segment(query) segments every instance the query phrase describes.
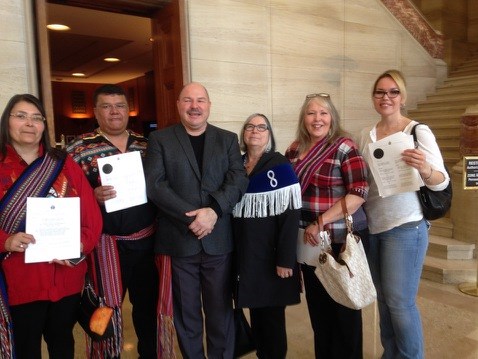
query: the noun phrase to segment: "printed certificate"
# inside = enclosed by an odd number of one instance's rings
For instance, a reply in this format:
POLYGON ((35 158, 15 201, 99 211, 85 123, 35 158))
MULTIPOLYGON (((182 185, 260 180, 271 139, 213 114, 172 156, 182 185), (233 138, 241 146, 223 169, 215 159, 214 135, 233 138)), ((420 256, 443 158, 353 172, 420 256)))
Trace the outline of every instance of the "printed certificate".
POLYGON ((377 185, 380 196, 385 197, 404 192, 417 191, 423 183, 416 169, 406 164, 402 159, 402 152, 406 149, 410 149, 414 148, 413 137, 402 132, 398 132, 383 139, 369 144, 369 153, 370 157, 369 166, 377 185))
POLYGON ((26 225, 26 233, 33 235, 36 242, 29 244, 25 252, 25 263, 48 262, 54 259, 60 260, 80 257, 80 244, 81 236, 80 213, 80 197, 57 198, 51 197, 44 198, 32 197, 28 197, 27 202, 26 225))
POLYGON ((98 159, 97 161, 102 185, 108 185, 113 186, 116 192, 116 197, 105 201, 105 208, 108 213, 135 206, 146 203, 147 201, 145 178, 142 164, 141 155, 139 151, 120 154, 98 159))

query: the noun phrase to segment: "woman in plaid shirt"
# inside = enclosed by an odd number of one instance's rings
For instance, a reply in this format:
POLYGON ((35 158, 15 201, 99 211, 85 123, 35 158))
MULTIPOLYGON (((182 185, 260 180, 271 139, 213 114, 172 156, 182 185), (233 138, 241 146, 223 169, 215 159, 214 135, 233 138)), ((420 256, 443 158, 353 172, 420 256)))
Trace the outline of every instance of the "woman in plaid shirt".
MULTIPOLYGON (((366 217, 362 207, 368 194, 367 167, 354 142, 345 136, 345 132, 341 129, 339 115, 327 93, 307 95, 300 112, 296 139, 286 151, 286 156, 292 164, 301 184, 302 198, 302 209, 300 226, 305 229, 304 240, 312 246, 317 246, 319 229, 318 218, 322 218, 324 228, 330 232, 333 252, 337 255, 346 237, 347 232, 340 201, 345 196, 348 213, 353 215, 355 229, 362 239, 366 241, 368 234, 366 217)), ((350 309, 335 302, 328 294, 314 273, 315 266, 301 262, 310 320, 314 331, 315 358, 362 358, 362 326, 361 311, 350 309)))

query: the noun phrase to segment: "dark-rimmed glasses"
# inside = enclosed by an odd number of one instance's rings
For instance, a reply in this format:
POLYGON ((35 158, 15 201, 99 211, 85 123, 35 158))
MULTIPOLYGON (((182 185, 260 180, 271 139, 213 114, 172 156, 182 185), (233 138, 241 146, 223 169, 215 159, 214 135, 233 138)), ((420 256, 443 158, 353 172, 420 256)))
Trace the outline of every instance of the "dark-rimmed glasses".
POLYGON ((330 98, 330 95, 327 93, 316 93, 312 94, 306 95, 306 99, 309 99, 317 97, 328 98, 330 98))
POLYGON ((40 114, 37 114, 29 115, 25 113, 20 112, 18 113, 11 113, 10 116, 15 118, 23 122, 26 122, 29 118, 32 122, 37 123, 43 123, 46 121, 45 117, 40 114))
POLYGON ((259 132, 263 132, 267 130, 268 130, 268 126, 265 124, 254 125, 252 124, 247 124, 244 126, 244 130, 247 131, 252 131, 255 129, 259 132))
POLYGON ((373 93, 373 97, 377 99, 382 99, 386 95, 390 98, 395 98, 400 94, 400 90, 396 89, 392 89, 388 91, 380 90, 375 90, 373 93))

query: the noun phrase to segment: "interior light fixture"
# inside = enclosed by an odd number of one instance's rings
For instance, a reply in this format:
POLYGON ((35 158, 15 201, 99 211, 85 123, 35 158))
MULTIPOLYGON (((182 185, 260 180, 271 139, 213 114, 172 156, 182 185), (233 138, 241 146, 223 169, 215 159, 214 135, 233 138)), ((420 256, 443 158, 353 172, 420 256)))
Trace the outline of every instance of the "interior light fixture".
POLYGON ((65 31, 70 30, 70 27, 66 26, 68 25, 58 24, 48 24, 47 27, 48 29, 56 31, 65 31))
POLYGON ((86 75, 83 73, 72 73, 72 76, 77 77, 83 77, 86 75))
POLYGON ((120 60, 119 58, 113 57, 108 57, 103 59, 105 60, 103 61, 108 62, 119 62, 120 60))

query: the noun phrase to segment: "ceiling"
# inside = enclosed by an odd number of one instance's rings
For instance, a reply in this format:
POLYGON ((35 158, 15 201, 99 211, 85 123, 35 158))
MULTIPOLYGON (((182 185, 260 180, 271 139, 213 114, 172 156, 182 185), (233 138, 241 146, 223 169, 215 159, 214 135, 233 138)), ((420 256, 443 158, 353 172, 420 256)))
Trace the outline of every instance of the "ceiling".
POLYGON ((141 76, 153 69, 151 35, 151 22, 149 16, 171 1, 145 0, 126 1, 118 0, 71 0, 51 1, 47 4, 47 23, 60 23, 71 27, 68 31, 57 31, 47 30, 49 35, 50 57, 52 81, 100 83, 117 83, 141 76), (117 63, 110 63, 103 61, 107 57, 116 57, 122 60, 117 63), (86 77, 78 78, 70 75, 76 72, 84 73, 86 77))

